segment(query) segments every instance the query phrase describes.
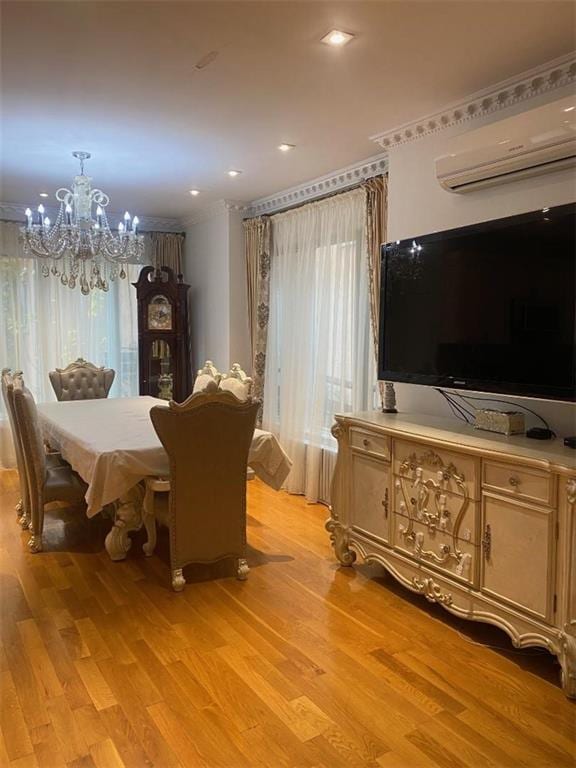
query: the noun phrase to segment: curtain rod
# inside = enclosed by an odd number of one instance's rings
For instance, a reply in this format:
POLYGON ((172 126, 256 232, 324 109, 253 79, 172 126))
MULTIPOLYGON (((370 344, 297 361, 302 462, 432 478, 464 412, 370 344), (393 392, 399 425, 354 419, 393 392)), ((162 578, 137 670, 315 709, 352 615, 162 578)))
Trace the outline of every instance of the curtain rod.
POLYGON ((269 214, 264 213, 257 216, 249 217, 245 220, 248 220, 262 216, 267 216, 271 218, 277 214, 284 213, 290 210, 295 210, 308 204, 321 201, 353 190, 362 186, 363 183, 373 178, 386 175, 383 173, 378 173, 373 176, 369 176, 361 181, 352 183, 350 185, 331 192, 326 193, 292 205, 288 205, 284 208, 280 208, 269 214))

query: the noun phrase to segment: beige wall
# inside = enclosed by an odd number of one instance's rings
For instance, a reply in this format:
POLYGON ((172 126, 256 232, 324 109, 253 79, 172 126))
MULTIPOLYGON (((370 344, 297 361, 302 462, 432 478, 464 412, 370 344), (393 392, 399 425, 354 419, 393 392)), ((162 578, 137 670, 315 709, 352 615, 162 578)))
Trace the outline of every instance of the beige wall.
POLYGON ((228 210, 223 202, 211 210, 200 220, 186 226, 185 257, 185 278, 190 284, 190 312, 192 365, 194 373, 207 359, 211 359, 220 371, 228 370, 233 362, 239 362, 245 370, 250 371, 250 362, 242 224, 241 215, 236 211, 228 210))

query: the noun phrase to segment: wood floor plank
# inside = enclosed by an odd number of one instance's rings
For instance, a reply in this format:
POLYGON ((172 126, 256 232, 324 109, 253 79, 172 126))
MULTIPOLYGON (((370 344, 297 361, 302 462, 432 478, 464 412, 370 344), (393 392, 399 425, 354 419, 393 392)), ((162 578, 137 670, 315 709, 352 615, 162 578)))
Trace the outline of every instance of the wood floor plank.
POLYGON ((46 551, 32 556, 12 510, 19 492, 16 473, 0 470, 0 639, 0 765, 22 768, 348 768, 576 768, 576 706, 564 699, 552 657, 513 650, 505 635, 474 624, 466 623, 404 590, 376 566, 338 567, 324 525, 328 510, 254 481, 248 484, 249 579, 240 584, 224 566, 187 568, 187 587, 180 595, 170 589, 167 535, 161 531, 156 555, 145 559, 139 532, 125 562, 111 563, 102 544, 109 522, 85 519, 61 507, 46 512, 46 551))
POLYGON ((39 631, 35 619, 29 619, 18 623, 18 628, 21 635, 23 648, 32 665, 36 677, 45 694, 46 698, 50 698, 62 695, 63 689, 50 657, 47 651, 39 631))
MULTIPOLYGON (((33 754, 33 747, 22 711, 15 684, 5 659, 0 665, 0 728, 2 733, 5 751, 10 760, 15 760, 33 754)), ((4 652, 0 651, 0 655, 4 656, 4 652)))
POLYGON ((90 754, 96 768, 125 768, 125 764, 121 758, 117 750, 113 741, 109 738, 94 744, 90 747, 90 754))
POLYGON ((96 662, 91 658, 84 658, 75 662, 75 666, 91 698, 96 710, 101 710, 118 704, 117 700, 101 672, 96 662))

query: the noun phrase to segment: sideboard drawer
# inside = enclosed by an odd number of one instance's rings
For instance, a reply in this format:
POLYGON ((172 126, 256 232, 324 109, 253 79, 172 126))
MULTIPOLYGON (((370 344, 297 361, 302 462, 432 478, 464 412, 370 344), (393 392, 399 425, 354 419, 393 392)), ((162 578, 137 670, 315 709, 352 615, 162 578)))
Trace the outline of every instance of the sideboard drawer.
POLYGON ((426 565, 432 566, 445 574, 462 580, 471 585, 477 583, 476 575, 479 547, 471 543, 459 540, 455 542, 452 536, 437 530, 431 530, 421 522, 411 520, 394 513, 393 518, 393 543, 395 549, 426 565))
POLYGON ((554 489, 550 475, 544 472, 514 465, 489 461, 485 461, 483 465, 483 484, 486 488, 509 494, 519 498, 551 506, 554 500, 554 489))
POLYGON ((436 530, 447 534, 465 542, 479 544, 480 540, 479 529, 480 525, 478 503, 460 495, 447 493, 425 484, 416 487, 406 478, 394 477, 393 511, 398 515, 410 518, 427 526, 430 531, 436 530))
POLYGON ((391 459, 390 440, 388 436, 356 428, 350 428, 350 446, 355 449, 381 457, 388 461, 391 459))
POLYGON ((393 448, 394 454, 394 474, 403 477, 409 477, 416 480, 419 476, 422 482, 432 481, 445 491, 475 499, 479 497, 478 487, 479 469, 479 460, 463 454, 444 450, 406 441, 395 440, 393 448))

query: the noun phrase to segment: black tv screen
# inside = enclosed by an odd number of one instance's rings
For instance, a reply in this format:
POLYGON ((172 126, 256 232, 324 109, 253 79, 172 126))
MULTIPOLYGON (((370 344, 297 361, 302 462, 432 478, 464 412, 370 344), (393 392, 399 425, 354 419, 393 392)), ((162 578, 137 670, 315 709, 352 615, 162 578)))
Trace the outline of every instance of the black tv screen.
POLYGON ((557 207, 390 243, 382 247, 379 362, 379 379, 454 388, 575 401, 576 397, 576 204, 557 207))

